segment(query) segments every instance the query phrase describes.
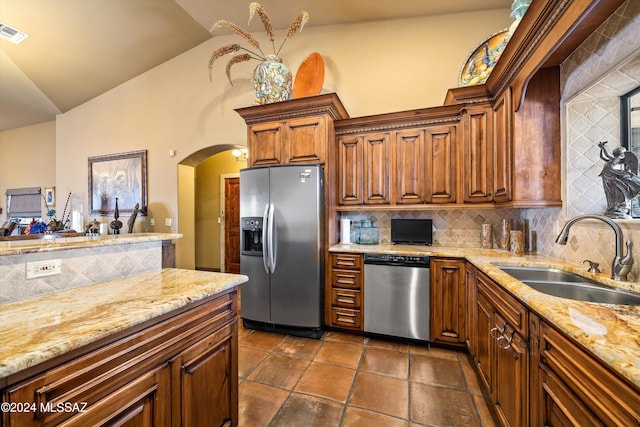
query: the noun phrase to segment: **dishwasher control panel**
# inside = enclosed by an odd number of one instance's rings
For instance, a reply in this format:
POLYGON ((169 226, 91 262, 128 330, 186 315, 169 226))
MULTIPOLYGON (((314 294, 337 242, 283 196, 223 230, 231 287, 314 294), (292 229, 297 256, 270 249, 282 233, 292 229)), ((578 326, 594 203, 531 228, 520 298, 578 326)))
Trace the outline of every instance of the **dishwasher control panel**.
POLYGON ((364 263, 367 264, 390 265, 422 267, 429 267, 430 256, 410 256, 406 255, 384 254, 364 254, 364 263))

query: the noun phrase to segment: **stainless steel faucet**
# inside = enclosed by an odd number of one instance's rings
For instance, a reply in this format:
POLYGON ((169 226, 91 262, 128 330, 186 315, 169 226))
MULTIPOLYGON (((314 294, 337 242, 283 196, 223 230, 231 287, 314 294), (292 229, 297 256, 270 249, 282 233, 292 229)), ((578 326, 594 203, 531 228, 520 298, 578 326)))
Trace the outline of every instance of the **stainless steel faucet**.
POLYGON ((627 281, 627 276, 633 264, 632 250, 632 243, 629 239, 626 243, 627 255, 623 255, 623 232, 619 225, 611 219, 605 216, 593 214, 585 214, 574 217, 567 221, 560 233, 556 239, 556 243, 563 245, 567 245, 569 231, 572 226, 579 221, 586 219, 594 219, 602 221, 609 225, 614 230, 616 242, 616 253, 612 263, 612 269, 611 278, 614 280, 627 281))

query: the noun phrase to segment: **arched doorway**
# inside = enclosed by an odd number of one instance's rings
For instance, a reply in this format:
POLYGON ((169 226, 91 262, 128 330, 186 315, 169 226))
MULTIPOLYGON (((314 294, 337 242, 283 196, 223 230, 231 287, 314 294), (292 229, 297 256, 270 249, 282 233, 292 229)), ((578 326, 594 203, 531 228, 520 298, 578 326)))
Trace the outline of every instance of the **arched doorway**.
POLYGON ((227 271, 230 266, 225 267, 225 246, 239 246, 239 232, 225 236, 225 231, 232 222, 227 217, 228 208, 225 204, 225 188, 233 188, 233 186, 225 185, 225 181, 236 179, 239 175, 239 170, 246 167, 246 162, 238 161, 231 154, 231 150, 245 148, 237 145, 223 144, 205 148, 188 156, 178 164, 178 231, 185 237, 176 242, 179 247, 177 265, 182 268, 199 269, 213 271, 227 271))

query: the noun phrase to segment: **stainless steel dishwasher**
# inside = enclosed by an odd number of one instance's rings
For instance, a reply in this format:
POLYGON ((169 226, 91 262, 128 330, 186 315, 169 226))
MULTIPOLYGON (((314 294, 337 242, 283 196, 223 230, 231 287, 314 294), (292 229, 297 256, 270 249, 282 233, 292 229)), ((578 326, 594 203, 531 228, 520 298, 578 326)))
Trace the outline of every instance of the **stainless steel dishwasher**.
POLYGON ((384 254, 364 254, 364 331, 372 333, 428 341, 429 339, 430 297, 429 256, 407 256, 384 254))

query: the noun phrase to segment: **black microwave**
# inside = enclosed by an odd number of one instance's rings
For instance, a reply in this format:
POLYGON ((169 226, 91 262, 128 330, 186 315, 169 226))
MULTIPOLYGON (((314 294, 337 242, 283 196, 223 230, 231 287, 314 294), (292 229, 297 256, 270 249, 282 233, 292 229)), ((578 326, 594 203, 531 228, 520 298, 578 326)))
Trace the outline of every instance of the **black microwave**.
POLYGON ((391 242, 395 244, 418 244, 431 245, 433 236, 433 228, 431 219, 391 219, 391 242))

